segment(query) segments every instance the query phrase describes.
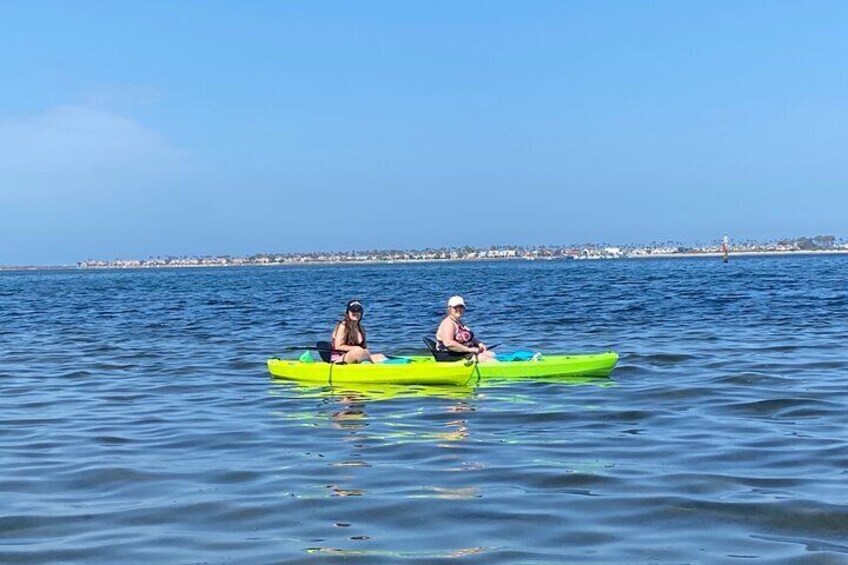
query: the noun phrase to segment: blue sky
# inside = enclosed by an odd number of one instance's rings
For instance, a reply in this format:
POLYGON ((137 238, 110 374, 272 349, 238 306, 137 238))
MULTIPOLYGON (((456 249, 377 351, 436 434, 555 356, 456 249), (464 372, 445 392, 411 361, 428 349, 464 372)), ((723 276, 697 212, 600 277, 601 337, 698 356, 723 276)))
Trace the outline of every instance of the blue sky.
POLYGON ((0 10, 0 264, 69 264, 80 259, 429 246, 595 242, 710 241, 727 232, 739 239, 824 234, 848 236, 844 220, 848 200, 848 2, 648 2, 644 1, 528 2, 200 2, 40 2, 6 0, 0 10))

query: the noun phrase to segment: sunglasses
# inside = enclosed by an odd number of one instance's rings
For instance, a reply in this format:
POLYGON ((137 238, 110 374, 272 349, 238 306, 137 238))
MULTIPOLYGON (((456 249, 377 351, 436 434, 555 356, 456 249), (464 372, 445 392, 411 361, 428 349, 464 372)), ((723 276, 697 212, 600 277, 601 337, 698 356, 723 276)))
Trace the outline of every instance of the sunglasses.
POLYGON ((361 307, 356 307, 356 306, 348 309, 348 312, 358 313, 362 313, 363 312, 363 308, 361 307))
POLYGON ((462 309, 462 310, 466 309, 466 306, 464 305, 457 305, 451 307, 456 310, 462 309))

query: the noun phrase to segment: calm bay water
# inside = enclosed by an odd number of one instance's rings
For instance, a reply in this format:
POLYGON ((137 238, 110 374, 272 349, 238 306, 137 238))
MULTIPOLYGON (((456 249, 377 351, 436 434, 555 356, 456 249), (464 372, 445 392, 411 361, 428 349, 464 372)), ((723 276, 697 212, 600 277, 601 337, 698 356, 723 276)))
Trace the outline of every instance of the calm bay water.
POLYGON ((511 563, 848 563, 848 257, 733 258, 727 266, 713 259, 588 262, 520 262, 187 270, 0 273, 0 563, 81 563, 150 562, 177 563, 511 563), (617 350, 622 358, 611 379, 564 382, 526 382, 474 389, 388 389, 364 393, 303 387, 269 378, 264 361, 289 345, 325 340, 349 297, 364 299, 371 349, 397 353, 421 352, 421 336, 433 333, 449 294, 466 296, 469 323, 486 341, 550 352, 617 350))

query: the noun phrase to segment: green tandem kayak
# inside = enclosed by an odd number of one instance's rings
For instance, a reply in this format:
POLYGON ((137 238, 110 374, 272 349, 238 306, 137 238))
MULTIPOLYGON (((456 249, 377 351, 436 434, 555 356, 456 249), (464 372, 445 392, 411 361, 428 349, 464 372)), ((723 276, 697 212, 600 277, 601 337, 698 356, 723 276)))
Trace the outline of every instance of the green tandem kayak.
POLYGON ((431 357, 417 356, 405 357, 411 361, 405 364, 367 364, 335 365, 322 362, 305 362, 273 358, 267 361, 269 372, 276 377, 307 383, 336 385, 366 383, 385 384, 448 385, 473 385, 477 380, 518 379, 538 379, 579 376, 596 377, 608 377, 618 361, 618 354, 610 351, 602 353, 545 356, 541 360, 474 364, 463 361, 437 363, 431 357))

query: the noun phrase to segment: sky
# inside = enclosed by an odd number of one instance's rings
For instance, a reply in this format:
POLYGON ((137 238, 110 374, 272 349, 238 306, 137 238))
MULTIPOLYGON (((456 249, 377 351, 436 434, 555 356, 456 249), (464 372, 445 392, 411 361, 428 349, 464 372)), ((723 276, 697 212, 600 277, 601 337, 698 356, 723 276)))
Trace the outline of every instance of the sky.
POLYGON ((823 234, 847 237, 848 172, 848 2, 720 1, 360 1, 231 1, 61 2, 4 0, 0 12, 0 265, 61 265, 89 259, 298 251, 581 243, 712 242, 728 232, 732 239, 766 239, 823 234))

